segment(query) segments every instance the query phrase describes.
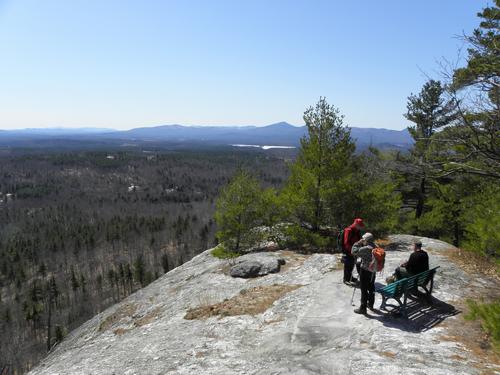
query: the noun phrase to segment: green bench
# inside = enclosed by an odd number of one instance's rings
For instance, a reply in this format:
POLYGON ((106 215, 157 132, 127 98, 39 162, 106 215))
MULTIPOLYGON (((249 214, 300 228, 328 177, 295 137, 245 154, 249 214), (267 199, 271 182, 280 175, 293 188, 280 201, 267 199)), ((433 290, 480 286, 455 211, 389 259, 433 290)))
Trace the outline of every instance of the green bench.
POLYGON ((398 302, 400 311, 406 316, 406 310, 407 300, 410 295, 419 291, 419 286, 425 291, 425 295, 429 302, 431 301, 431 295, 433 288, 434 276, 439 266, 410 277, 402 279, 378 289, 376 291, 382 295, 382 303, 380 308, 385 310, 387 300, 394 299, 398 302))

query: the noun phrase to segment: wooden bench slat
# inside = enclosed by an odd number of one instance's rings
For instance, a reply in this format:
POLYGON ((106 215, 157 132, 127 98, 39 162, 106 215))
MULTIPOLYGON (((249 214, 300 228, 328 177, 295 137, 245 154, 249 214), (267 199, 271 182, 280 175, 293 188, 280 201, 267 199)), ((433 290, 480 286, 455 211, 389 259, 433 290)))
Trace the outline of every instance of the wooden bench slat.
POLYGON ((421 273, 402 279, 378 289, 376 291, 382 295, 383 299, 381 308, 385 308, 386 299, 395 299, 399 304, 405 315, 406 313, 406 303, 408 295, 422 287, 426 291, 427 296, 431 296, 433 285, 433 278, 435 273, 439 266, 438 266, 421 273), (404 303, 400 300, 404 294, 404 303), (431 282, 429 289, 427 289, 427 284, 431 282))

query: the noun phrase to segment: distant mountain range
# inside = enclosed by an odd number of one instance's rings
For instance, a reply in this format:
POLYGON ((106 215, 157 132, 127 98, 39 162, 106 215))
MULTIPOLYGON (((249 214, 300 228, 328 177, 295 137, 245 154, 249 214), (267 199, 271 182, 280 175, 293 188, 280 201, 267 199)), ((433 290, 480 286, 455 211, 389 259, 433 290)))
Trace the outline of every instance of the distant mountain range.
MULTIPOLYGON (((186 144, 194 143, 198 144, 217 145, 245 144, 258 145, 295 146, 300 145, 300 138, 306 135, 307 131, 306 126, 294 126, 285 122, 281 122, 265 126, 197 126, 167 125, 137 128, 125 131, 118 131, 109 129, 91 128, 80 128, 76 129, 64 128, 8 130, 0 131, 0 143, 4 144, 8 141, 49 140, 60 140, 65 139, 84 142, 102 142, 109 141, 114 143, 118 141, 129 142, 146 142, 186 144)), ((385 129, 352 127, 351 133, 357 144, 359 149, 363 149, 371 145, 386 149, 408 149, 414 142, 406 129, 401 131, 385 129)))

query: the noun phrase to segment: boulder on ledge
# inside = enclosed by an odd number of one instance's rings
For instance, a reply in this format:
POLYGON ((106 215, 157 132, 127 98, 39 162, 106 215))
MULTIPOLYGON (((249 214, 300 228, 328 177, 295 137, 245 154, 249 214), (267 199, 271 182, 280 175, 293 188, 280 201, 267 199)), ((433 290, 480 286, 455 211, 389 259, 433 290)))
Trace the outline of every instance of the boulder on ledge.
POLYGON ((266 275, 270 273, 276 273, 280 271, 280 267, 285 264, 284 258, 279 257, 274 254, 262 253, 252 253, 237 257, 235 265, 231 267, 230 274, 233 277, 249 278, 266 275))

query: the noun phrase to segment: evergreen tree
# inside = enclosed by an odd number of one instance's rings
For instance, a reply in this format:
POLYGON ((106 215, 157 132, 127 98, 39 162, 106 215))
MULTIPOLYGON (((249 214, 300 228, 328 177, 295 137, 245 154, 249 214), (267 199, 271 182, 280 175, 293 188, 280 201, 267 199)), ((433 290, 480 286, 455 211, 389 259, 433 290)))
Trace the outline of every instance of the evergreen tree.
POLYGON ((12 318, 11 313, 9 308, 8 307, 4 310, 2 318, 4 322, 8 324, 11 322, 12 318))
POLYGON ((56 343, 57 343, 61 342, 64 338, 65 334, 65 331, 63 327, 59 325, 57 325, 55 329, 55 339, 56 343))
POLYGON ((343 204, 352 192, 351 187, 353 172, 353 161, 355 145, 350 135, 350 129, 343 124, 343 118, 338 109, 327 103, 326 98, 320 98, 315 107, 308 108, 304 114, 304 119, 308 132, 307 136, 301 139, 301 145, 297 159, 292 166, 290 178, 284 192, 285 198, 289 205, 290 217, 298 226, 308 228, 317 233, 322 226, 332 226, 338 223, 343 215, 344 209, 343 204))
POLYGON ((55 278, 51 276, 48 283, 46 288, 47 290, 47 311, 48 309, 47 316, 47 351, 50 351, 52 344, 52 307, 56 302, 59 296, 59 292, 55 278))
POLYGON ((379 238, 399 228, 400 209, 402 205, 401 194, 397 188, 397 183, 393 180, 392 175, 388 171, 393 163, 393 156, 388 153, 384 153, 370 146, 370 149, 357 157, 355 161, 355 176, 352 186, 354 190, 350 199, 343 204, 346 206, 345 212, 350 216, 343 216, 341 223, 347 223, 354 217, 362 217, 369 227, 369 231, 379 238))
POLYGON ((145 285, 146 277, 146 266, 145 264, 143 255, 142 254, 138 256, 134 262, 134 275, 136 282, 140 283, 141 287, 145 285))
POLYGON ((80 286, 80 282, 79 281, 76 273, 73 266, 71 266, 70 269, 70 279, 71 285, 73 292, 76 292, 80 286))
POLYGON ((127 263, 125 267, 125 272, 126 278, 128 285, 129 289, 129 293, 132 293, 133 285, 133 274, 129 263, 127 263))
POLYGON ((477 15, 481 18, 480 26, 475 29, 472 35, 464 37, 469 47, 466 66, 454 70, 449 87, 449 91, 459 110, 459 120, 456 127, 441 140, 452 146, 453 150, 446 165, 447 174, 463 172, 480 176, 492 177, 496 179, 500 178, 500 0, 495 0, 495 5, 486 8, 477 15))
POLYGON ((464 199, 464 213, 461 217, 465 232, 465 239, 464 244, 466 248, 483 254, 500 263, 500 233, 498 229, 500 226, 500 187, 496 184, 486 183, 482 182, 481 184, 477 184, 476 187, 480 187, 477 194, 470 195, 464 199))
POLYGON ((405 160, 412 165, 407 164, 405 170, 409 172, 407 177, 410 181, 410 185, 415 184, 414 191, 416 200, 415 209, 415 218, 420 218, 424 211, 425 200, 428 194, 428 186, 432 177, 432 164, 431 145, 432 139, 437 130, 451 123, 455 117, 454 113, 453 104, 445 99, 444 94, 444 88, 439 81, 429 80, 423 87, 418 96, 413 94, 408 98, 406 118, 416 124, 407 128, 415 141, 410 158, 405 160))
POLYGON ((252 246, 260 236, 254 228, 261 224, 262 216, 261 193, 261 189, 257 180, 241 169, 233 178, 229 185, 223 189, 216 203, 217 209, 215 216, 218 229, 217 236, 219 240, 227 249, 235 252, 239 252, 244 247, 252 246))
POLYGON ((99 274, 96 277, 96 288, 98 292, 98 293, 102 293, 103 285, 103 277, 101 273, 97 273, 99 274))
POLYGON ((167 273, 169 270, 169 266, 168 255, 167 253, 163 253, 161 257, 161 263, 164 273, 167 273))
POLYGON ((84 277, 83 273, 81 274, 80 275, 80 280, 79 284, 81 288, 83 294, 86 295, 87 292, 86 285, 87 284, 85 276, 84 277))

